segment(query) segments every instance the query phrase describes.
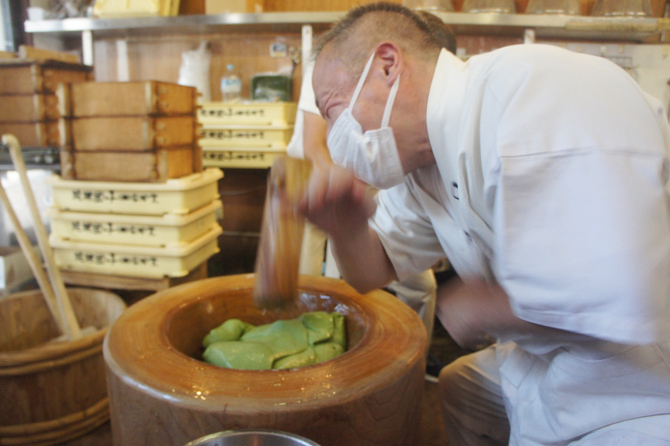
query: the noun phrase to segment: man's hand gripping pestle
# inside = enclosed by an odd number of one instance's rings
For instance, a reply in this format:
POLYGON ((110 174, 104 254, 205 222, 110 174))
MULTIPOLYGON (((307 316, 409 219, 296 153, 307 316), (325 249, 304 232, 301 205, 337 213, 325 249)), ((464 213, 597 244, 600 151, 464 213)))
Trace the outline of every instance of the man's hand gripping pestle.
POLYGON ((275 160, 271 169, 267 189, 259 247, 255 266, 256 278, 253 294, 254 304, 260 308, 275 309, 284 307, 296 301, 298 294, 298 281, 300 257, 304 228, 304 218, 298 210, 297 204, 305 190, 311 170, 311 162, 283 156, 275 160))

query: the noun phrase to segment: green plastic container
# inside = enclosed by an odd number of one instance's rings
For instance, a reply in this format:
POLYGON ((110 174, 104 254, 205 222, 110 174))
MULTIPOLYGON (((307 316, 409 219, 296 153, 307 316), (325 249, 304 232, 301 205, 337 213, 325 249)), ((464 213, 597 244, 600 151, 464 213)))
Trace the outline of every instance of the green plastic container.
POLYGON ((292 100, 292 80, 290 76, 274 73, 264 73, 255 75, 251 78, 251 96, 253 100, 276 102, 278 101, 289 102, 292 100))

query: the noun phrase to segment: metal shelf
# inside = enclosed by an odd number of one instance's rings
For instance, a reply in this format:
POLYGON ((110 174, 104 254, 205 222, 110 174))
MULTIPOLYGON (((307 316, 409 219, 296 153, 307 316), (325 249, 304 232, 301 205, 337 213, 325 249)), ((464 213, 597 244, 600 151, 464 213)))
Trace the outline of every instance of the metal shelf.
MULTIPOLYGON (((26 164, 26 170, 41 170, 55 172, 59 172, 61 168, 60 164, 45 165, 41 164, 26 164)), ((11 164, 0 163, 0 172, 14 171, 15 169, 13 165, 11 164)))
POLYGON ((260 32, 301 32, 302 25, 311 25, 318 29, 325 28, 343 16, 345 12, 311 12, 308 13, 237 13, 214 15, 189 15, 169 17, 153 17, 118 19, 100 19, 80 18, 60 20, 30 21, 25 21, 25 31, 29 33, 42 33, 67 34, 91 31, 97 36, 152 35, 183 33, 222 32, 243 32, 249 30, 260 32))
MULTIPOLYGON (((221 32, 300 32, 302 25, 312 25, 317 33, 326 28, 343 16, 346 12, 287 12, 278 13, 199 15, 118 19, 99 19, 79 18, 73 19, 25 22, 25 31, 29 33, 49 33, 59 35, 66 35, 74 33, 91 32, 97 37, 111 36, 148 35, 159 36, 163 34, 221 32)), ((454 26, 457 34, 493 34, 522 36, 525 30, 531 29, 541 38, 610 40, 617 41, 641 41, 664 31, 670 31, 670 20, 653 18, 626 18, 580 17, 551 15, 499 14, 483 13, 473 14, 456 12, 452 13, 435 13, 446 23, 454 26)))
POLYGON ((669 19, 645 18, 621 18, 545 15, 505 14, 489 14, 443 13, 439 15, 445 23, 453 25, 457 34, 489 34, 522 36, 526 30, 534 30, 536 37, 554 39, 576 39, 639 42, 665 31, 670 30, 670 23, 669 19))

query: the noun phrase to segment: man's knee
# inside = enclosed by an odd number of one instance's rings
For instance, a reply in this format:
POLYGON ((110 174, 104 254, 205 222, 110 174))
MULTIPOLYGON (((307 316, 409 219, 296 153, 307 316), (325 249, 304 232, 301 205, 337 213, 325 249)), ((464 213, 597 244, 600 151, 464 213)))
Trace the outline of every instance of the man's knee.
POLYGON ((443 368, 439 375, 439 384, 440 394, 443 404, 449 404, 450 401, 457 401, 467 396, 468 390, 466 385, 468 380, 466 376, 469 362, 468 356, 462 356, 443 368))
POLYGON ((489 349, 461 357, 442 369, 439 376, 439 385, 443 418, 447 434, 451 444, 464 445, 500 445, 507 444, 509 437, 509 425, 502 400, 499 380, 497 372, 497 366, 493 349, 489 349))
POLYGON ((442 369, 439 376, 439 388, 444 407, 460 408, 484 404, 502 406, 502 400, 499 374, 495 357, 495 348, 491 346, 481 351, 460 357, 442 369))

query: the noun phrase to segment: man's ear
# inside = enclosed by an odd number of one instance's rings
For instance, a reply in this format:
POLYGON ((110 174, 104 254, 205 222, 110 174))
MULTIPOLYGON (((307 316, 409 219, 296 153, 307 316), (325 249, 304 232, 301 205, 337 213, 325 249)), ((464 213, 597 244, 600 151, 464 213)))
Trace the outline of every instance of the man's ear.
POLYGON ((401 51, 399 47, 395 43, 386 41, 388 42, 382 42, 376 47, 375 52, 377 56, 382 62, 383 76, 385 76, 385 81, 390 87, 400 73, 403 63, 401 51))

